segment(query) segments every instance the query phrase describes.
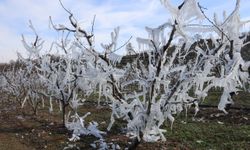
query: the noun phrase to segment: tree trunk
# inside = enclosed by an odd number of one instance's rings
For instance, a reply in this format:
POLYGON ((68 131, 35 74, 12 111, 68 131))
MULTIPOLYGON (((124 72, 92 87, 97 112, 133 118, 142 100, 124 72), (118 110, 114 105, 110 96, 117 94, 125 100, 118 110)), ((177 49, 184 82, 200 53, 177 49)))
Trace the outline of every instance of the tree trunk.
POLYGON ((65 116, 66 110, 66 106, 64 101, 62 101, 62 106, 63 104, 62 108, 62 112, 63 124, 64 128, 65 127, 65 123, 66 119, 65 116))
POLYGON ((141 140, 139 141, 137 137, 133 139, 132 143, 128 146, 128 150, 135 150, 141 142, 141 141, 143 137, 143 134, 140 130, 140 135, 139 135, 141 140))

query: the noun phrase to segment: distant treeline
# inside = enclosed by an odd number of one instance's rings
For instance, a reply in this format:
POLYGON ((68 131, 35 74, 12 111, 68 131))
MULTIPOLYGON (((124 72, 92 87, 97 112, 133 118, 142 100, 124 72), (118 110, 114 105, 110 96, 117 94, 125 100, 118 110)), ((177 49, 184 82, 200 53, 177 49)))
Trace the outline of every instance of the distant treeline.
MULTIPOLYGON (((142 52, 140 53, 135 54, 131 55, 128 55, 124 56, 119 64, 117 64, 119 68, 129 63, 133 62, 133 60, 138 59, 143 60, 147 60, 148 58, 148 57, 146 52, 142 52)), ((16 61, 12 61, 8 63, 0 63, 0 71, 13 69, 20 68, 24 65, 19 61, 18 60, 16 61)), ((249 43, 242 48, 241 53, 243 60, 248 61, 250 61, 250 43, 249 43)), ((245 43, 250 42, 250 32, 249 32, 245 34, 247 36, 245 42, 245 43)), ((58 61, 60 59, 59 56, 52 56, 53 61, 58 61)), ((168 50, 170 55, 174 50, 175 49, 174 46, 168 50)), ((209 46, 213 47, 212 46, 211 42, 212 43, 210 39, 206 40, 208 41, 209 46)), ((191 55, 190 54, 189 59, 192 59, 193 55, 191 55)), ((196 45, 198 43, 194 43, 191 47, 196 45)), ((147 62, 149 61, 144 61, 147 62)))

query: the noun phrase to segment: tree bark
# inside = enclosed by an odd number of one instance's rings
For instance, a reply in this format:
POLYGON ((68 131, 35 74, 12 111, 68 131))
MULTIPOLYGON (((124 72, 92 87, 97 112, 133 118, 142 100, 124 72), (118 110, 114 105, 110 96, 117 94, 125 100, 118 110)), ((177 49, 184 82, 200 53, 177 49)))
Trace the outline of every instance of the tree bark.
POLYGON ((62 106, 63 104, 62 109, 62 113, 63 123, 64 128, 65 126, 66 119, 65 116, 66 110, 66 106, 64 101, 62 101, 62 106))

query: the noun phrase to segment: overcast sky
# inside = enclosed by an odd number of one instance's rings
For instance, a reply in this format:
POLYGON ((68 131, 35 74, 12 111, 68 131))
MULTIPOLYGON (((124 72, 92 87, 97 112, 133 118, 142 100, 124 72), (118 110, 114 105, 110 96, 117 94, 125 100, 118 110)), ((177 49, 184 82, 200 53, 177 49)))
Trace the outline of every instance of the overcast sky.
MULTIPOLYGON (((111 32, 114 27, 119 26, 121 27, 120 36, 120 41, 126 41, 131 36, 136 37, 141 36, 139 37, 145 36, 144 28, 145 26, 154 27, 167 21, 169 17, 165 8, 160 4, 160 0, 62 0, 65 6, 75 14, 77 19, 81 21, 83 25, 91 23, 94 15, 96 15, 95 33, 96 39, 96 44, 99 45, 100 43, 109 41, 110 37, 109 33, 111 32)), ((55 23, 62 23, 67 22, 68 17, 65 11, 61 7, 58 0, 0 0, 0 62, 7 62, 12 59, 16 59, 16 52, 26 53, 21 42, 21 34, 23 34, 27 37, 32 37, 32 33, 28 26, 28 21, 31 19, 40 36, 47 41, 51 41, 56 39, 55 32, 49 28, 49 16, 51 16, 55 23)), ((207 8, 206 12, 208 16, 212 16, 213 12, 217 12, 220 16, 225 9, 229 14, 233 9, 236 0, 200 0, 200 3, 207 8)), ((250 7, 250 0, 241 0, 241 16, 243 20, 250 19, 250 15, 249 11, 250 7)), ((180 4, 181 0, 171 0, 176 4, 180 4)))

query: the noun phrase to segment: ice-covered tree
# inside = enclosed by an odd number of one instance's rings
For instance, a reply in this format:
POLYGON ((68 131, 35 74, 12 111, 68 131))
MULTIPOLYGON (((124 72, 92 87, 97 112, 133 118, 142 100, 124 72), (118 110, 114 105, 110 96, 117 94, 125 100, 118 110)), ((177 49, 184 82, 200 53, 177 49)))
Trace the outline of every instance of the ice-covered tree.
POLYGON ((113 111, 111 119, 111 125, 115 117, 122 118, 128 122, 127 127, 128 133, 134 136, 139 140, 142 138, 147 141, 165 140, 163 133, 165 130, 159 129, 165 120, 170 120, 172 125, 174 119, 173 115, 187 108, 194 103, 196 112, 199 110, 198 103, 207 96, 210 89, 218 87, 224 90, 223 91, 218 108, 226 113, 225 108, 226 104, 231 103, 231 95, 239 90, 244 89, 246 84, 249 84, 249 62, 246 62, 242 59, 240 51, 244 45, 244 40, 245 36, 242 36, 240 30, 243 25, 247 23, 240 20, 239 13, 239 0, 236 2, 236 6, 232 13, 228 16, 224 15, 224 19, 220 24, 216 18, 212 21, 207 17, 199 3, 195 0, 187 0, 177 7, 173 6, 169 0, 161 1, 169 11, 172 17, 172 19, 156 28, 145 27, 150 37, 147 39, 137 38, 139 45, 144 51, 145 59, 140 59, 140 54, 134 63, 128 64, 126 69, 133 78, 127 78, 124 75, 125 80, 120 80, 115 82, 117 86, 115 88, 110 88, 112 92, 122 91, 122 96, 117 98, 109 94, 110 99, 113 99, 113 111), (138 86, 132 91, 124 92, 124 89, 132 85, 138 86), (191 94, 194 89, 195 95, 191 94), (118 86, 119 90, 115 90, 118 86))
MULTIPOLYGON (((244 42, 246 36, 241 34, 240 30, 243 25, 247 23, 240 20, 239 11, 240 0, 237 0, 235 10, 228 16, 224 13, 224 18, 221 22, 215 15, 214 19, 210 19, 206 16, 202 6, 195 0, 185 0, 178 6, 174 6, 170 0, 161 0, 161 2, 167 9, 171 17, 168 21, 159 26, 154 28, 148 27, 145 28, 149 38, 137 38, 138 47, 142 53, 138 53, 133 61, 129 61, 125 66, 117 65, 125 58, 114 53, 121 47, 118 47, 119 27, 115 28, 111 35, 111 41, 107 44, 102 44, 103 51, 96 49, 94 39, 94 20, 89 28, 82 27, 80 23, 69 10, 62 6, 69 16, 69 26, 61 24, 55 25, 51 18, 51 23, 54 29, 61 35, 61 39, 53 43, 52 50, 58 51, 58 57, 54 57, 50 54, 41 55, 40 52, 43 44, 31 23, 31 27, 35 33, 36 37, 35 42, 29 45, 23 37, 24 47, 30 52, 30 59, 25 59, 27 66, 31 66, 35 71, 41 82, 43 89, 39 93, 48 97, 59 100, 63 107, 63 116, 65 117, 66 111, 65 107, 69 106, 74 111, 73 116, 65 118, 67 127, 75 133, 71 140, 78 139, 79 134, 87 134, 91 131, 83 126, 85 116, 81 117, 78 116, 77 109, 82 103, 80 99, 79 93, 87 96, 97 91, 101 96, 105 96, 107 100, 112 102, 111 107, 112 109, 111 120, 107 130, 110 130, 116 118, 121 118, 127 122, 127 134, 135 140, 129 148, 134 148, 142 139, 149 142, 161 140, 166 140, 164 134, 166 130, 161 128, 164 122, 170 121, 171 127, 174 121, 174 115, 188 109, 191 105, 195 106, 195 114, 199 109, 199 103, 208 95, 208 91, 213 88, 221 88, 223 91, 218 108, 226 113, 225 108, 227 104, 232 103, 231 95, 237 91, 246 89, 249 82, 249 71, 250 63, 243 60, 241 54, 242 47, 249 43, 244 42)), ((128 54, 134 54, 137 50, 130 44, 125 43, 128 54)), ((97 137, 101 137, 99 132, 95 132, 97 137)), ((96 123, 89 126, 95 129, 96 123)))

